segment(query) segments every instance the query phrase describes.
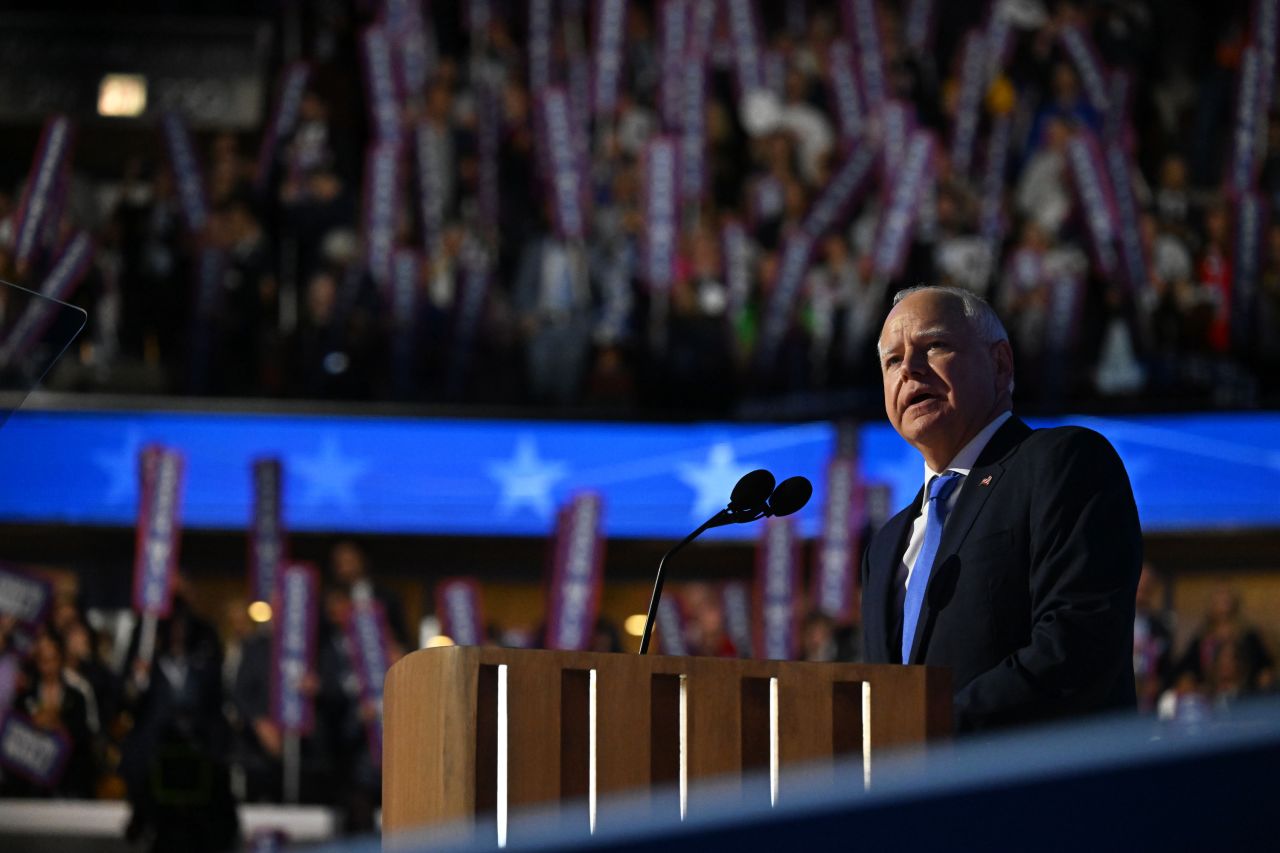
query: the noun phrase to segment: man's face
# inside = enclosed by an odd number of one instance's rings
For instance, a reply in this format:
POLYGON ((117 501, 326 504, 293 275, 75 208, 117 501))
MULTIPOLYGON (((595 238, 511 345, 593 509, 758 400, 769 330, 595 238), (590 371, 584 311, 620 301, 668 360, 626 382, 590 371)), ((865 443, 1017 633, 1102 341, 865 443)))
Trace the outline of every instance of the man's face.
POLYGON ((1008 342, 985 343, 964 315, 962 303, 954 296, 934 291, 921 291, 907 297, 888 314, 879 340, 886 413, 897 432, 923 454, 932 469, 941 470, 968 441, 1009 405, 1008 390, 1012 377, 1012 360, 1008 342))

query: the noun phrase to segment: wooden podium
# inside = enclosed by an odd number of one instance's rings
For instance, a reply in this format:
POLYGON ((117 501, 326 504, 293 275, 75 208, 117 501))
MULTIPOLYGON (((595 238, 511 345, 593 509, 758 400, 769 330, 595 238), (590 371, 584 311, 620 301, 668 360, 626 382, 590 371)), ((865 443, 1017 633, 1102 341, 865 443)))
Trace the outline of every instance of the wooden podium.
POLYGON ((872 757, 884 749, 949 735, 951 727, 950 673, 939 668, 520 650, 480 647, 450 647, 417 651, 401 659, 388 672, 384 689, 383 828, 387 834, 479 817, 504 822, 506 810, 558 801, 594 811, 595 796, 662 786, 678 788, 683 811, 688 782, 708 777, 741 777, 744 772, 770 770, 775 781, 779 765, 861 756, 869 779, 872 757))

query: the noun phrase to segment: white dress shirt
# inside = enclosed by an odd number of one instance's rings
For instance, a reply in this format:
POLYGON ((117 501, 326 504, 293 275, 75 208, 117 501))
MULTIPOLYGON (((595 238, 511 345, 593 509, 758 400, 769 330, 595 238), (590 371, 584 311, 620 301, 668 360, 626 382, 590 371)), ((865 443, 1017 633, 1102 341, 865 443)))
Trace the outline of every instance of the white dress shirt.
POLYGON ((924 467, 925 479, 925 492, 922 498, 922 510, 914 521, 898 574, 904 589, 916 562, 923 544, 930 507, 928 499, 928 485, 933 478, 946 471, 955 471, 962 475, 959 483, 952 491, 947 500, 947 513, 953 509, 972 467, 994 434, 1012 415, 1011 411, 1006 411, 997 417, 967 443, 942 471, 933 471, 926 463, 924 467))

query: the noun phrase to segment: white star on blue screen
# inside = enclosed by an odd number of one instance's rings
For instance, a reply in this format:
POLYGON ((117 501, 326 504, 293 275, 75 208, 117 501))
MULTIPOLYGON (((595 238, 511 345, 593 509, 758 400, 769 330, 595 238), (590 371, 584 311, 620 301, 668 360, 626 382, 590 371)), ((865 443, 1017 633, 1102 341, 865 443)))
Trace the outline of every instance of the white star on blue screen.
POLYGON ((350 456, 343 452, 336 437, 332 434, 325 434, 318 454, 306 456, 300 455, 291 455, 285 466, 289 476, 298 478, 302 481, 303 489, 299 499, 304 506, 317 506, 325 503, 352 509, 356 504, 356 483, 365 473, 369 466, 365 459, 350 456))
POLYGON ((514 456, 508 460, 490 462, 487 466, 489 476, 498 482, 501 492, 497 510, 504 515, 510 515, 521 507, 527 507, 544 519, 550 518, 553 508, 552 489, 555 483, 564 478, 566 466, 561 462, 548 461, 540 458, 534 439, 528 435, 521 435, 517 440, 514 456))
POLYGON ((139 464, 139 455, 142 445, 139 430, 130 428, 124 435, 123 442, 115 448, 96 451, 93 454, 94 463, 104 471, 109 482, 102 499, 105 504, 116 504, 136 500, 138 492, 139 464))
POLYGON ((697 464, 681 463, 677 466, 679 479, 696 491, 690 517, 703 521, 726 507, 733 488, 743 475, 761 466, 736 461, 731 443, 719 441, 710 447, 705 461, 697 464))

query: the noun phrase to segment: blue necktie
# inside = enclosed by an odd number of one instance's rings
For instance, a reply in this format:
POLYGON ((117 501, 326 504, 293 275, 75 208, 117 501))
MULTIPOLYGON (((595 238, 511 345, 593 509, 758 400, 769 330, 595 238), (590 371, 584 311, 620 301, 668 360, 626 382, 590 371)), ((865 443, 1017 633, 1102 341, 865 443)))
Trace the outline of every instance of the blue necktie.
POLYGON ((950 471, 932 478, 928 488, 928 510, 923 543, 908 580, 903 608, 902 662, 908 664, 926 589, 941 540, 947 512, 947 500, 960 481, 961 474, 950 471))

